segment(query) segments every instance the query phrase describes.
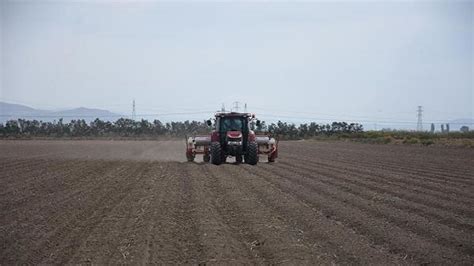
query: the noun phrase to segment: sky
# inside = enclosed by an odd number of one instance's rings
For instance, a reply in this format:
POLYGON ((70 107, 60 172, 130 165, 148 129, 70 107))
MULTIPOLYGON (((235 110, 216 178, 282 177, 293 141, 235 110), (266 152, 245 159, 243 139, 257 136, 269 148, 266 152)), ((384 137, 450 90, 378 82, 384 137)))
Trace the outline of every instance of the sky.
POLYGON ((228 110, 235 101, 247 104, 248 110, 269 121, 282 120, 292 122, 347 120, 367 124, 366 128, 387 126, 416 127, 417 106, 423 106, 423 121, 427 123, 474 117, 474 1, 421 1, 253 2, 164 2, 142 1, 18 1, 0 0, 0 61, 0 101, 25 104, 36 108, 53 109, 80 107, 100 108, 131 115, 133 98, 136 102, 136 113, 149 119, 166 117, 169 113, 186 113, 171 117, 178 120, 207 118, 224 104, 228 110))

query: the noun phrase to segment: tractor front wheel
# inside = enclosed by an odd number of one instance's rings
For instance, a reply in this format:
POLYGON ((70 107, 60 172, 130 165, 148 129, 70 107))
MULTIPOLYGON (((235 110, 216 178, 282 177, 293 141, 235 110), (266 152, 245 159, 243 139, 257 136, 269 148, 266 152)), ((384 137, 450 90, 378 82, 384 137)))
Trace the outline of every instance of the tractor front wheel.
POLYGON ((211 145, 210 149, 211 157, 211 163, 216 165, 220 165, 222 161, 222 153, 221 146, 219 142, 213 142, 211 145))
POLYGON ((258 161, 259 157, 258 156, 258 144, 255 142, 250 142, 248 146, 248 149, 246 159, 246 163, 247 163, 251 165, 256 165, 258 161))

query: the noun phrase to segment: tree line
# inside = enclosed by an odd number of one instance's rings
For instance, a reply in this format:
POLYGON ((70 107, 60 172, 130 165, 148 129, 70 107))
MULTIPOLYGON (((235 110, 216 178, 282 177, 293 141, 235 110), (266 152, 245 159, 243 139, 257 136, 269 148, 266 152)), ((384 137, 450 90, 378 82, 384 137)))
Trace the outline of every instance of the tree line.
MULTIPOLYGON (((182 137, 186 135, 203 134, 209 133, 211 129, 205 121, 168 122, 164 123, 159 120, 149 121, 144 119, 137 121, 125 118, 121 118, 113 122, 96 119, 88 123, 84 119, 72 120, 66 123, 62 118, 57 121, 49 122, 22 119, 10 120, 0 124, 0 137, 4 138, 15 137, 121 137, 150 137, 159 136, 182 137)), ((315 122, 297 125, 290 123, 278 121, 277 123, 266 124, 264 120, 258 125, 252 122, 250 127, 258 132, 268 132, 273 135, 277 135, 284 139, 297 139, 322 135, 327 135, 359 133, 363 132, 363 126, 357 123, 335 122, 328 124, 319 124, 315 122)))

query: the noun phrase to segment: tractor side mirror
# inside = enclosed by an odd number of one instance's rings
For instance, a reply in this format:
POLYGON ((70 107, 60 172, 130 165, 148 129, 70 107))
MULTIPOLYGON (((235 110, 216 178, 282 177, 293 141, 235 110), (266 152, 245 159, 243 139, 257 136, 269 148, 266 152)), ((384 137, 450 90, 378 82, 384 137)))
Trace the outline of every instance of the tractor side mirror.
POLYGON ((209 120, 207 120, 207 124, 208 126, 212 126, 212 122, 209 118, 209 120))
POLYGON ((259 127, 261 123, 260 120, 256 120, 256 126, 259 127))

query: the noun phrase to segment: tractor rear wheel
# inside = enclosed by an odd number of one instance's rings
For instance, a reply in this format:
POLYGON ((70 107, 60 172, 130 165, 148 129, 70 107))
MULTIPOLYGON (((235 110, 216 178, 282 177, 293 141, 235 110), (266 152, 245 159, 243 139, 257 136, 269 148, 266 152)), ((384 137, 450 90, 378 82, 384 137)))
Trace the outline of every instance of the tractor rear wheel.
POLYGON ((250 164, 251 165, 256 165, 258 161, 259 157, 258 156, 258 144, 255 142, 250 142, 248 146, 248 153, 245 159, 246 159, 246 163, 250 164))
POLYGON ((216 165, 220 165, 222 161, 222 153, 221 146, 219 142, 213 142, 211 145, 210 149, 211 155, 211 163, 216 165))
POLYGON ((195 156, 187 154, 187 161, 189 162, 193 162, 195 157, 195 156))

